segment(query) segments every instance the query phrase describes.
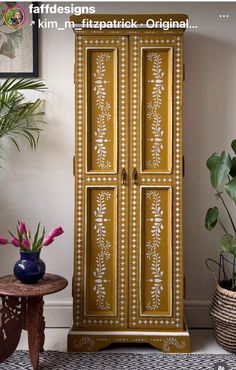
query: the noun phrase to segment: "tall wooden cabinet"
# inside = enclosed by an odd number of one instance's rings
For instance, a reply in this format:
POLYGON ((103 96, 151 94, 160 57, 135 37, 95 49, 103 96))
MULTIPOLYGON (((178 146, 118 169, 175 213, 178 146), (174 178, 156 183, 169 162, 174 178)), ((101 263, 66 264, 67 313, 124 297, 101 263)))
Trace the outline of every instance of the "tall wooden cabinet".
POLYGON ((114 342, 147 342, 164 351, 170 352, 189 352, 189 336, 184 322, 183 309, 183 293, 182 186, 182 115, 183 93, 183 27, 169 30, 142 28, 147 19, 159 19, 183 22, 188 18, 183 15, 107 16, 89 16, 91 20, 135 19, 138 25, 138 29, 120 29, 110 28, 103 30, 79 28, 84 16, 71 18, 79 25, 75 29, 75 73, 76 145, 74 169, 75 173, 75 237, 73 291, 73 326, 68 335, 68 350, 73 351, 95 351, 114 342))

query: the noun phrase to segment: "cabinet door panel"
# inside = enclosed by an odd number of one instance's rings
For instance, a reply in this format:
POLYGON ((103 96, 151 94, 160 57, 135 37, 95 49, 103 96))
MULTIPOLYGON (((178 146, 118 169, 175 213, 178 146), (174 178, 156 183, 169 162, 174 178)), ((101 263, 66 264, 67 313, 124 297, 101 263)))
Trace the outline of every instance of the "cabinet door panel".
POLYGON ((130 113, 131 131, 131 148, 130 171, 136 174, 131 187, 130 244, 130 255, 129 262, 131 271, 130 278, 130 296, 129 327, 134 328, 144 328, 164 330, 168 328, 174 330, 183 328, 183 271, 182 245, 182 77, 182 39, 176 35, 160 35, 132 36, 130 43, 131 109, 130 113))
POLYGON ((118 107, 117 90, 118 67, 117 64, 117 49, 93 48, 88 47, 86 53, 87 58, 86 63, 87 87, 87 95, 88 97, 87 106, 87 172, 117 173, 117 111, 118 107))
POLYGON ((117 188, 113 187, 87 187, 86 206, 86 270, 85 309, 85 315, 107 315, 116 316, 117 296, 117 227, 118 223, 117 204, 117 188))
POLYGON ((145 172, 164 173, 170 173, 172 168, 172 61, 173 57, 172 52, 172 48, 156 47, 143 47, 141 50, 141 75, 142 79, 141 84, 141 89, 142 113, 141 118, 142 122, 141 129, 141 155, 141 170, 145 172))
POLYGON ((128 147, 129 143, 128 120, 128 37, 122 36, 94 36, 76 36, 76 62, 75 69, 76 91, 76 131, 75 182, 75 243, 74 308, 74 328, 103 329, 115 329, 127 327, 128 315, 127 310, 128 298, 128 186, 121 179, 122 169, 128 170, 128 147))
POLYGON ((140 195, 140 256, 141 260, 140 267, 140 274, 141 294, 140 298, 141 306, 141 315, 171 316, 171 312, 172 296, 171 292, 172 274, 172 224, 171 220, 172 214, 172 191, 171 187, 148 186, 141 186, 140 195))

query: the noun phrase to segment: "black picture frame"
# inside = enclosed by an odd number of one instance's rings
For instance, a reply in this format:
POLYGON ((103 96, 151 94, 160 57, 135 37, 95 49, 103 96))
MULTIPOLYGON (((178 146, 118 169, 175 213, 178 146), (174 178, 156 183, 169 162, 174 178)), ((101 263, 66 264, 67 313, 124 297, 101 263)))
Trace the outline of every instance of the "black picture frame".
MULTIPOLYGON (((38 29, 38 14, 32 13, 32 19, 34 23, 32 27, 32 59, 33 71, 31 72, 13 72, 15 71, 9 72, 1 72, 0 70, 0 78, 14 77, 25 78, 39 77, 39 53, 38 49, 39 45, 38 34, 39 34, 38 29)), ((32 3, 36 6, 38 6, 38 2, 30 2, 28 3, 24 3, 28 6, 32 3)))

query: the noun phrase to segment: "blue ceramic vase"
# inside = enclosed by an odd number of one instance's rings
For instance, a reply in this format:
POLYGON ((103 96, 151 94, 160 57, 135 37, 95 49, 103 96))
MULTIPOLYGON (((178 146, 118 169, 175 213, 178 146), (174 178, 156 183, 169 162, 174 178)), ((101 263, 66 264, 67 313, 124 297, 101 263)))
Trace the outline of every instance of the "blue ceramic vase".
POLYGON ((15 277, 23 283, 28 284, 34 284, 44 276, 46 268, 45 264, 40 258, 40 251, 36 252, 20 252, 21 258, 15 264, 14 269, 14 273, 15 277))

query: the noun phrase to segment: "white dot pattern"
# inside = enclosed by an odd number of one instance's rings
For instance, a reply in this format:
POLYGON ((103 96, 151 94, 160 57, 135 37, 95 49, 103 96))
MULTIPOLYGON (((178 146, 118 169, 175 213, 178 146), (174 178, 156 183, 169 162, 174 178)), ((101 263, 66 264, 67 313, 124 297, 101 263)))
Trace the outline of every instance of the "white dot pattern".
POLYGON ((85 201, 83 197, 85 185, 88 184, 101 184, 106 185, 110 183, 115 185, 119 180, 118 175, 111 175, 87 173, 84 180, 82 174, 86 172, 85 163, 86 154, 82 144, 85 140, 85 131, 83 127, 85 120, 85 114, 83 106, 86 99, 84 95, 85 87, 83 82, 85 79, 83 73, 85 65, 85 48, 96 45, 99 49, 110 47, 118 49, 119 66, 119 83, 120 87, 119 102, 119 130, 120 134, 119 142, 121 154, 121 166, 128 168, 127 157, 127 125, 126 127, 127 117, 126 107, 127 101, 127 55, 127 37, 105 38, 101 38, 77 36, 76 47, 76 57, 77 65, 76 74, 76 113, 77 121, 76 144, 77 149, 76 156, 78 165, 76 169, 78 176, 76 191, 76 200, 75 223, 76 227, 75 232, 75 238, 76 248, 75 252, 76 268, 77 274, 74 279, 74 324, 77 326, 94 327, 103 326, 122 327, 126 326, 126 302, 127 298, 126 267, 125 255, 127 242, 127 213, 126 208, 128 192, 126 186, 121 186, 118 191, 120 202, 120 208, 121 220, 119 233, 118 262, 120 269, 119 274, 117 274, 118 281, 117 283, 118 297, 117 312, 116 316, 108 317, 104 311, 95 317, 85 315, 83 310, 84 300, 83 294, 84 276, 85 272, 83 264, 84 258, 84 248, 83 243, 85 239, 84 220, 84 212, 83 205, 85 201))
MULTIPOLYGON (((173 234, 174 257, 173 276, 173 289, 172 293, 173 303, 173 311, 171 317, 148 316, 144 317, 140 315, 139 308, 140 287, 138 281, 139 269, 137 251, 139 220, 138 210, 139 196, 139 186, 132 184, 132 206, 129 229, 132 236, 130 240, 131 256, 129 263, 128 271, 131 271, 130 286, 132 300, 129 304, 130 315, 129 322, 133 328, 149 327, 178 328, 182 327, 183 313, 182 281, 183 277, 182 252, 182 165, 182 114, 182 36, 168 36, 157 38, 149 36, 145 38, 133 37, 133 56, 131 116, 132 138, 132 167, 137 167, 139 126, 138 118, 139 84, 140 47, 145 46, 164 46, 173 47, 174 55, 174 100, 173 104, 174 136, 175 140, 173 148, 174 173, 157 176, 148 174, 140 179, 141 185, 171 185, 174 191, 173 208, 174 215, 173 234)), ((119 87, 120 91, 119 102, 119 140, 120 166, 128 168, 127 159, 128 144, 127 139, 127 99, 126 95, 127 77, 127 38, 118 36, 114 39, 103 37, 90 37, 76 36, 76 60, 77 64, 76 75, 76 113, 77 121, 76 144, 76 168, 77 180, 76 189, 75 234, 76 250, 75 248, 76 275, 74 279, 74 326, 97 327, 126 327, 126 316, 127 295, 125 251, 127 247, 127 221, 126 217, 127 201, 127 192, 125 186, 119 187, 120 205, 120 262, 118 296, 118 311, 116 317, 99 316, 95 317, 84 317, 83 312, 83 297, 84 271, 83 261, 84 249, 84 212, 83 207, 84 201, 84 185, 89 184, 105 184, 110 183, 115 185, 118 180, 116 175, 94 174, 88 174, 85 181, 83 177, 85 160, 84 145, 84 131, 83 127, 85 118, 84 97, 84 80, 85 48, 90 46, 119 47, 119 87)))
POLYGON ((131 215, 132 233, 132 252, 131 256, 132 264, 132 269, 131 287, 132 299, 130 311, 130 323, 133 328, 146 327, 158 327, 178 328, 182 326, 182 307, 183 301, 181 284, 182 284, 182 224, 181 208, 182 196, 182 140, 181 136, 182 114, 181 108, 182 100, 182 38, 178 37, 168 38, 168 36, 161 37, 156 39, 133 36, 133 81, 132 100, 135 104, 132 105, 132 156, 133 166, 137 168, 137 159, 141 148, 138 148, 139 118, 139 108, 137 103, 139 100, 139 92, 141 57, 141 47, 172 47, 174 54, 174 93, 173 110, 174 114, 173 119, 174 136, 173 170, 172 174, 141 174, 140 179, 141 185, 157 185, 172 186, 173 190, 173 258, 173 277, 171 297, 173 305, 171 317, 160 316, 156 314, 145 316, 141 314, 141 305, 140 301, 141 287, 139 266, 140 262, 138 259, 139 250, 138 246, 139 242, 139 209, 140 205, 139 192, 139 188, 134 184, 132 188, 132 217, 131 215))

